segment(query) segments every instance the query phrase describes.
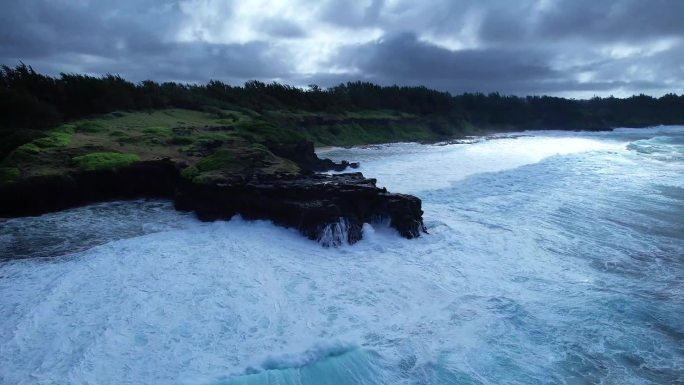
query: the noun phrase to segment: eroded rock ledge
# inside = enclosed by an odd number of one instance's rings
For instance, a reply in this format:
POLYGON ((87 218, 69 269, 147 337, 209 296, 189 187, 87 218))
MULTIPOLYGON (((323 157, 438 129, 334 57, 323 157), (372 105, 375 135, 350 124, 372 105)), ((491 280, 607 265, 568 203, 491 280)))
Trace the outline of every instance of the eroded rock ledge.
POLYGON ((390 193, 385 189, 377 188, 375 179, 365 178, 360 172, 334 175, 314 174, 283 179, 260 178, 234 183, 211 185, 188 184, 179 190, 175 198, 176 208, 180 210, 193 210, 201 220, 211 220, 227 218, 237 213, 248 219, 268 219, 277 224, 296 228, 311 240, 318 240, 326 246, 337 245, 344 242, 353 243, 361 239, 363 223, 389 219, 390 225, 406 238, 418 237, 424 230, 422 219, 421 201, 414 196, 390 193))
POLYGON ((101 201, 146 197, 173 199, 177 209, 195 212, 201 220, 227 219, 238 213, 248 219, 267 219, 279 225, 298 229, 302 234, 327 246, 356 242, 361 239, 363 223, 389 219, 390 225, 406 238, 418 237, 424 230, 420 199, 409 195, 389 193, 386 189, 377 187, 375 179, 366 178, 360 173, 329 175, 309 173, 296 176, 280 175, 241 175, 218 183, 200 184, 190 182, 181 176, 179 165, 169 160, 138 162, 115 170, 85 171, 66 175, 35 177, 0 187, 0 217, 13 217, 39 214, 101 201))

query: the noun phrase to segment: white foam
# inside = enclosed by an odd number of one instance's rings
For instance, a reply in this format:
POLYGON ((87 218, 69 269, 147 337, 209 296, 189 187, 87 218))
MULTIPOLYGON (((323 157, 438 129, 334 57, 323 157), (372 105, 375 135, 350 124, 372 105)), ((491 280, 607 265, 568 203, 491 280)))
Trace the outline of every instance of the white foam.
MULTIPOLYGON (((502 139, 474 144, 470 148, 405 145, 345 154, 368 156, 369 169, 381 172, 381 181, 390 186, 412 186, 422 197, 430 235, 407 241, 382 224, 365 224, 363 240, 349 247, 324 248, 292 230, 276 227, 265 221, 245 221, 237 217, 227 222, 204 223, 167 211, 175 226, 150 226, 155 233, 110 242, 76 254, 46 260, 33 259, 0 263, 0 384, 68 383, 127 384, 200 384, 228 382, 256 367, 257 371, 283 370, 276 378, 288 382, 303 372, 287 369, 308 367, 331 353, 324 346, 354 346, 364 352, 378 352, 383 362, 366 365, 364 356, 351 355, 341 364, 364 371, 369 383, 535 383, 609 379, 616 383, 641 383, 641 368, 650 368, 651 377, 664 383, 684 365, 676 339, 681 332, 682 265, 675 258, 684 254, 684 239, 677 237, 677 215, 667 215, 683 207, 674 194, 659 196, 657 186, 684 189, 680 172, 661 162, 649 163, 624 148, 624 140, 585 134, 563 138, 552 134, 547 138, 502 139), (410 167, 421 173, 404 174, 410 167), (470 171, 453 170, 461 164, 470 171)), ((42 218, 27 218, 19 228, 29 228, 42 218)), ((323 364, 314 370, 333 370, 323 364)))
POLYGON ((324 226, 317 241, 324 247, 337 247, 343 245, 348 245, 349 227, 348 219, 340 217, 337 222, 324 226))
POLYGON ((415 143, 405 143, 366 148, 356 148, 349 150, 332 150, 325 154, 337 160, 348 159, 361 162, 358 171, 378 179, 378 185, 386 187, 392 191, 411 193, 448 187, 454 183, 475 174, 513 169, 524 165, 536 163, 552 156, 594 151, 617 150, 624 147, 624 143, 597 139, 590 137, 574 137, 562 136, 552 133, 546 136, 519 136, 488 140, 473 144, 453 144, 441 146, 428 146, 415 143))

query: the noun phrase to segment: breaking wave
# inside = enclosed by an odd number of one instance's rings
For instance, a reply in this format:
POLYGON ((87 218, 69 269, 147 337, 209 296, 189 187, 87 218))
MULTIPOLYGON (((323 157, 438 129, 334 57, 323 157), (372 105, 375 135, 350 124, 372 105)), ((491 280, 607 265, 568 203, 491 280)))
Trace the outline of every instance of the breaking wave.
POLYGON ((345 218, 341 218, 335 223, 329 224, 325 226, 321 231, 318 241, 322 246, 327 247, 331 247, 344 245, 348 244, 349 228, 349 221, 345 218))
MULTIPOLYGON (((42 216, 0 221, 0 384, 505 384, 672 384, 684 382, 684 284, 684 160, 675 156, 684 134, 680 126, 596 133, 535 132, 474 142, 432 146, 405 144, 329 151, 328 156, 362 162, 361 170, 391 190, 414 193, 423 200, 429 235, 406 241, 381 223, 365 224, 360 243, 331 249, 266 221, 231 220, 203 223, 161 201, 110 202, 42 216)), ((323 243, 343 239, 344 221, 330 227, 323 243)))
POLYGON ((627 148, 641 154, 647 155, 659 160, 666 161, 676 162, 684 160, 684 138, 680 137, 666 136, 657 136, 652 138, 634 141, 627 146, 627 148))

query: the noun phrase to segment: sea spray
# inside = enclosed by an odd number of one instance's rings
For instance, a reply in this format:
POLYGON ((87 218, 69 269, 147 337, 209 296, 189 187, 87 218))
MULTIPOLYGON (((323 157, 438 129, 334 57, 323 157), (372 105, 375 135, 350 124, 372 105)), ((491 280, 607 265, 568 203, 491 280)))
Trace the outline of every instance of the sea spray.
POLYGON ((338 221, 324 226, 320 232, 320 235, 318 241, 323 247, 335 247, 349 244, 349 221, 345 218, 340 217, 338 221))
POLYGON ((205 223, 162 207, 153 220, 169 226, 140 225, 157 201, 110 203, 121 216, 91 215, 83 222, 70 211, 0 223, 0 250, 22 250, 22 260, 4 258, 0 271, 0 384, 54 383, 161 384, 271 383, 275 380, 321 382, 327 372, 341 384, 520 384, 543 383, 665 384, 684 383, 682 302, 684 295, 684 165, 681 160, 660 157, 660 151, 640 152, 628 145, 658 136, 673 138, 668 144, 658 138, 647 145, 669 145, 684 137, 684 128, 662 128, 595 133, 532 132, 529 136, 436 147, 413 144, 386 145, 376 150, 352 149, 337 153, 344 158, 362 161, 363 172, 387 186, 405 186, 421 197, 431 235, 408 241, 377 223, 363 225, 364 239, 349 247, 329 248, 265 221, 230 220, 205 223), (93 236, 72 253, 50 240, 51 258, 39 246, 45 237, 74 239, 78 234, 93 236), (339 355, 315 354, 316 347, 333 343, 353 347, 339 355), (98 229, 79 234, 79 227, 98 229))

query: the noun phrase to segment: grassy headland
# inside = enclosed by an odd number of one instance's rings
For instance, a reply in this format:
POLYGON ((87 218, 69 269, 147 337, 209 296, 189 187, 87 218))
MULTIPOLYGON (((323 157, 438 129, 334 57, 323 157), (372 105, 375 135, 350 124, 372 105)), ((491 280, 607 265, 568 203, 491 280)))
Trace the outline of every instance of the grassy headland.
POLYGON ((252 80, 240 88, 213 81, 205 85, 188 85, 147 81, 134 84, 112 74, 101 78, 69 74, 56 78, 39 74, 26 65, 0 68, 0 184, 11 183, 27 178, 122 167, 136 162, 168 158, 184 169, 182 175, 195 182, 209 182, 237 174, 297 174, 299 170, 296 164, 269 151, 268 143, 294 143, 306 140, 321 146, 337 146, 400 141, 432 141, 489 131, 505 131, 527 129, 602 129, 618 126, 641 126, 684 123, 684 96, 668 95, 658 98, 641 95, 625 99, 601 98, 574 100, 552 97, 519 97, 494 94, 465 94, 456 96, 422 87, 386 87, 360 82, 343 84, 325 90, 315 86, 303 89, 275 83, 267 84, 252 80))
POLYGON ((0 183, 8 183, 23 178, 53 175, 65 175, 71 172, 115 168, 137 162, 167 158, 178 164, 187 166, 181 175, 196 182, 211 182, 233 174, 255 173, 264 174, 296 174, 300 171, 294 162, 275 155, 261 143, 292 143, 308 140, 320 145, 348 145, 394 141, 410 141, 433 140, 439 137, 413 115, 384 111, 369 111, 351 114, 324 114, 296 113, 289 111, 269 111, 261 114, 253 111, 213 109, 209 112, 175 108, 141 112, 125 112, 119 111, 71 121, 49 130, 41 131, 42 135, 13 149, 0 163, 0 183))

